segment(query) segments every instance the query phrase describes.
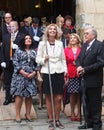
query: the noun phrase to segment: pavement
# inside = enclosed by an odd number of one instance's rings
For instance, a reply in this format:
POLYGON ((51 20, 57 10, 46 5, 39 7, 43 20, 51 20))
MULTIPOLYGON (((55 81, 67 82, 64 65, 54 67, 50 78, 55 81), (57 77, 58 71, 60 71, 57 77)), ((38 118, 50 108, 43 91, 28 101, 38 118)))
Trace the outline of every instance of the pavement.
MULTIPOLYGON (((36 111, 37 115, 37 119, 33 119, 35 120, 32 122, 27 122, 26 120, 22 120, 22 122, 21 123, 17 123, 13 120, 4 121, 0 121, 0 130, 48 130, 48 122, 46 109, 44 104, 44 108, 41 110, 38 109, 37 99, 36 102, 34 99, 33 105, 34 103, 34 107, 36 111)), ((78 128, 77 128, 80 124, 80 122, 74 122, 70 121, 70 118, 66 116, 63 112, 61 112, 60 119, 60 120, 64 126, 65 127, 64 130, 78 130, 78 128)), ((104 116, 102 116, 103 123, 103 127, 102 130, 104 130, 104 116)), ((56 128, 56 130, 59 130, 59 128, 56 128)), ((87 129, 90 130, 92 129, 87 129)))

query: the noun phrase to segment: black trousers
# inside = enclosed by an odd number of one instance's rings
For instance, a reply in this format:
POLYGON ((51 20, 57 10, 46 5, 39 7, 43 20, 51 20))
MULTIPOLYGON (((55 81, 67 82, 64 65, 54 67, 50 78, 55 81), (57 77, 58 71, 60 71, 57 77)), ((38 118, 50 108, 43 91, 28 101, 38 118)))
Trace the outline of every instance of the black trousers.
POLYGON ((11 61, 9 66, 7 67, 9 68, 5 68, 4 73, 4 85, 5 89, 4 87, 6 94, 5 92, 6 96, 5 94, 5 99, 9 99, 7 100, 11 99, 12 96, 10 94, 10 89, 12 76, 14 68, 13 65, 12 61, 11 61))
POLYGON ((0 76, 2 72, 2 68, 0 66, 0 76))
POLYGON ((87 88, 86 91, 86 103, 87 117, 87 122, 88 124, 92 124, 94 126, 101 126, 102 124, 101 118, 102 108, 102 98, 101 100, 102 87, 98 87, 94 88, 87 88))

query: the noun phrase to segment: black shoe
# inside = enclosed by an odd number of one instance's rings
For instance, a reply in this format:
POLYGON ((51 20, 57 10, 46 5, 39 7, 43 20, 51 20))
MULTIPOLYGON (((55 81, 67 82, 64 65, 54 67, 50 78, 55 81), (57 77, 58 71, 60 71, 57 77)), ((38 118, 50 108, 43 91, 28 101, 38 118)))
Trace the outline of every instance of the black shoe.
POLYGON ((21 120, 16 120, 15 119, 16 123, 21 123, 21 120))
POLYGON ((59 129, 64 129, 64 127, 60 121, 58 119, 56 122, 56 127, 61 128, 59 129))
POLYGON ((12 103, 15 102, 15 98, 12 98, 12 103))
POLYGON ((55 129, 54 126, 53 121, 49 121, 49 128, 48 126, 49 130, 54 130, 55 129))
POLYGON ((84 124, 84 125, 78 127, 78 129, 84 129, 93 128, 93 126, 89 124, 88 125, 84 124))
POLYGON ((26 121, 31 122, 33 122, 33 120, 28 118, 26 114, 25 113, 26 121))
POLYGON ((9 100, 5 100, 3 104, 3 105, 7 105, 13 101, 9 100))
POLYGON ((94 126, 92 130, 102 130, 102 125, 97 125, 95 126, 94 126))

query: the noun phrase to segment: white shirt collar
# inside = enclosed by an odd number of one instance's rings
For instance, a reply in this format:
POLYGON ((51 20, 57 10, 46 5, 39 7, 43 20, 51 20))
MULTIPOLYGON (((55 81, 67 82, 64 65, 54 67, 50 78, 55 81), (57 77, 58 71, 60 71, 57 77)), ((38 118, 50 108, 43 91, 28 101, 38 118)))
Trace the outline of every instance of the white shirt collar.
POLYGON ((95 40, 94 38, 89 44, 90 48, 91 46, 95 40))
POLYGON ((15 38, 17 36, 18 32, 19 31, 15 32, 15 38))

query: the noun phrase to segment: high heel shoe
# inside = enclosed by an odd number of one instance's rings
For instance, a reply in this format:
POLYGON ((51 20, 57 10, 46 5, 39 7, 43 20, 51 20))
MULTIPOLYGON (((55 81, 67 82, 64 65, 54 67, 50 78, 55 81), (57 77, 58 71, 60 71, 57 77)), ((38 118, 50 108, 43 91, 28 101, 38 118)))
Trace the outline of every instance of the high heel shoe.
POLYGON ((42 107, 38 107, 38 110, 42 110, 42 107))
POLYGON ((64 129, 64 127, 62 123, 58 120, 56 122, 56 127, 61 128, 59 129, 64 129))
POLYGON ((72 121, 76 121, 76 118, 75 117, 71 117, 70 120, 72 121))
POLYGON ((25 113, 26 120, 29 122, 33 122, 33 120, 28 118, 26 114, 25 113))
POLYGON ((15 119, 16 123, 21 123, 21 119, 19 120, 15 119))
POLYGON ((76 121, 80 121, 82 119, 80 117, 76 117, 76 121))

